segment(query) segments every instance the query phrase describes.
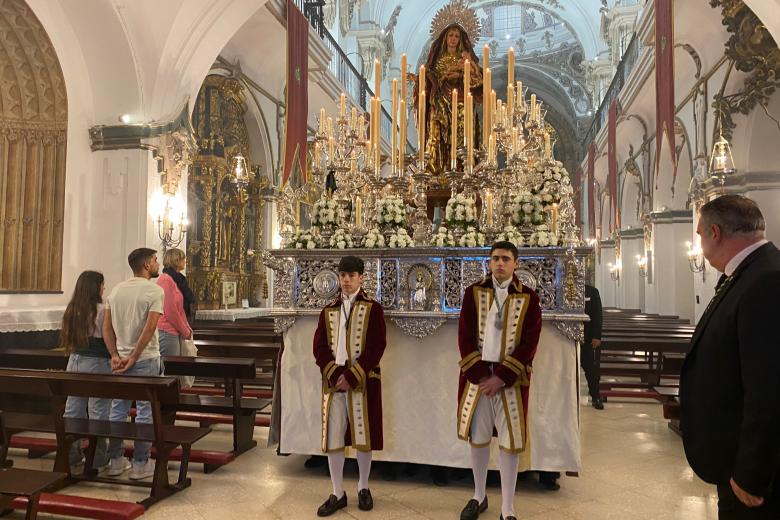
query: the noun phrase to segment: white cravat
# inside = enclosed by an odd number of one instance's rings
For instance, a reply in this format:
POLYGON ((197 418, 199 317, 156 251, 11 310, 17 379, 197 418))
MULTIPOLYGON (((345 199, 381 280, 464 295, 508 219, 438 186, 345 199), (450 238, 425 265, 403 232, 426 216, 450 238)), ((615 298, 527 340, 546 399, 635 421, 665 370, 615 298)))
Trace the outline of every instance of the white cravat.
POLYGON ((497 362, 501 361, 501 348, 502 330, 496 329, 495 324, 496 320, 499 315, 499 308, 503 311, 503 306, 506 301, 508 294, 508 289, 511 282, 511 278, 500 285, 493 276, 493 284, 495 297, 486 317, 482 358, 484 361, 497 362))
POLYGON ((731 276, 745 259, 753 252, 768 242, 767 238, 761 240, 748 246, 735 255, 727 264, 724 270, 724 274, 731 276))
POLYGON ((342 303, 340 311, 339 326, 337 333, 337 347, 335 363, 343 367, 348 359, 348 355, 346 346, 347 332, 346 324, 353 304, 357 296, 358 291, 351 295, 342 294, 342 303))

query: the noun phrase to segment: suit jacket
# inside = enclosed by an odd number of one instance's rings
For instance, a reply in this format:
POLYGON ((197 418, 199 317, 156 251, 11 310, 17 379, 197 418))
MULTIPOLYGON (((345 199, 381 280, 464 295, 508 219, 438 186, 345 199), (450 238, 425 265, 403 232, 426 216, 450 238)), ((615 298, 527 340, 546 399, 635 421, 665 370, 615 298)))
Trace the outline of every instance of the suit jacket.
POLYGON ((780 252, 771 242, 750 254, 718 291, 699 321, 691 341, 691 348, 683 366, 680 380, 681 422, 685 452, 691 466, 702 479, 713 484, 726 484, 731 477, 746 491, 757 496, 768 496, 774 480, 780 478, 780 330, 778 326, 778 297, 780 293, 780 252))
POLYGON ((584 324, 584 344, 590 345, 592 339, 601 339, 602 331, 602 305, 599 291, 594 287, 589 285, 585 285, 585 314, 589 315, 590 321, 584 324))

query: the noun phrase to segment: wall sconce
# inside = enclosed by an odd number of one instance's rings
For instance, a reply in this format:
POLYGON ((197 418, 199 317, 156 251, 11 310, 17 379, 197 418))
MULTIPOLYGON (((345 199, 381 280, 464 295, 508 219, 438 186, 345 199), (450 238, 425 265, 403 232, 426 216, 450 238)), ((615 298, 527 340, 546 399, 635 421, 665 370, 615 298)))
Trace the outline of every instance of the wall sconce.
POLYGON ((185 240, 188 223, 181 201, 171 194, 166 194, 161 191, 157 193, 152 202, 152 206, 155 213, 155 219, 157 226, 157 233, 162 245, 163 252, 170 248, 178 247, 185 240))
POLYGON ((608 266, 611 279, 616 282, 619 282, 620 278, 620 272, 622 267, 620 259, 618 259, 615 264, 609 262, 608 266))
POLYGON ((730 144, 720 132, 718 140, 714 143, 711 157, 709 170, 710 176, 720 181, 721 185, 725 182, 726 176, 732 174, 736 171, 733 160, 730 144))
POLYGON ((637 253, 636 259, 640 277, 646 278, 648 275, 647 266, 648 264, 648 260, 646 256, 642 256, 637 253))
POLYGON ((232 164, 233 177, 232 181, 238 190, 245 190, 249 183, 249 177, 247 171, 246 159, 239 153, 233 157, 232 164))
POLYGON ((695 244, 690 241, 686 242, 687 250, 687 256, 690 270, 694 273, 704 272, 705 267, 705 259, 699 242, 695 244))

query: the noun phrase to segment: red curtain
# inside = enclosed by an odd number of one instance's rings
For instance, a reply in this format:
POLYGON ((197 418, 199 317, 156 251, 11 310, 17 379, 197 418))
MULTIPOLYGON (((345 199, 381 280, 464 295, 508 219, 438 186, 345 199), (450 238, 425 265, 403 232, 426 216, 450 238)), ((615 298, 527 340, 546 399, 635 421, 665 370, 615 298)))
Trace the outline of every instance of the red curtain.
POLYGON ((589 149, 587 166, 588 168, 587 174, 588 206, 588 214, 590 234, 591 239, 596 237, 596 222, 595 199, 595 156, 596 152, 595 147, 595 143, 591 142, 589 149))
POLYGON ((618 205, 619 204, 617 174, 616 139, 616 127, 618 112, 618 101, 614 100, 610 105, 608 112, 608 175, 607 182, 610 198, 610 218, 609 227, 610 233, 614 229, 620 229, 618 205))
POLYGON ((667 139, 673 165, 673 179, 676 179, 677 167, 675 153, 675 136, 674 132, 675 110, 674 77, 674 38, 673 15, 673 0, 655 0, 655 26, 656 100, 656 187, 660 165, 660 156, 664 135, 667 139))
POLYGON ((291 0, 287 0, 287 71, 286 94, 285 141, 282 186, 286 184, 292 174, 300 183, 305 182, 307 145, 308 95, 308 48, 309 24, 306 18, 291 0))

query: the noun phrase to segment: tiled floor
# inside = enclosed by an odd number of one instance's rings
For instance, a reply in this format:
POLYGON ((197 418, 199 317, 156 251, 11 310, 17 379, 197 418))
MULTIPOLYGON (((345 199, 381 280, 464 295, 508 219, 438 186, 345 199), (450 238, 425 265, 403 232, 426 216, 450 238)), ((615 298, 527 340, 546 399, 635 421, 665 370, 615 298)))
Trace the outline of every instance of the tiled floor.
MULTIPOLYGON (((680 438, 670 431, 662 417, 660 405, 648 402, 610 402, 601 413, 583 404, 582 410, 583 472, 579 478, 562 478, 560 492, 542 491, 534 480, 519 482, 515 502, 518 519, 551 520, 636 520, 700 520, 717 518, 717 500, 714 489, 698 480, 686 464, 680 438)), ((331 490, 325 469, 309 470, 303 468, 303 456, 278 457, 272 448, 257 448, 241 456, 233 463, 209 475, 203 475, 199 464, 191 465, 192 487, 152 507, 143 518, 200 520, 316 518, 315 510, 331 490)), ((405 519, 456 519, 472 492, 471 478, 456 481, 446 488, 435 487, 427 479, 427 472, 393 482, 383 482, 376 471, 372 476, 371 488, 376 508, 368 513, 357 510, 355 501, 356 469, 348 464, 346 472, 346 486, 352 505, 332 518, 362 518, 374 520, 405 519)), ((67 489, 68 493, 130 501, 142 498, 142 490, 122 486, 81 485, 67 489)), ((481 518, 497 519, 500 511, 500 487, 490 487, 488 491, 491 507, 481 518)), ((51 468, 51 459, 28 460, 17 453, 14 457, 20 467, 51 468)), ((210 442, 223 447, 229 444, 229 431, 223 428, 210 436, 210 442)), ((258 428, 256 438, 263 446, 267 430, 258 428)), ((24 518, 18 512, 8 518, 24 518)), ((39 518, 58 518, 41 514, 39 518)))

